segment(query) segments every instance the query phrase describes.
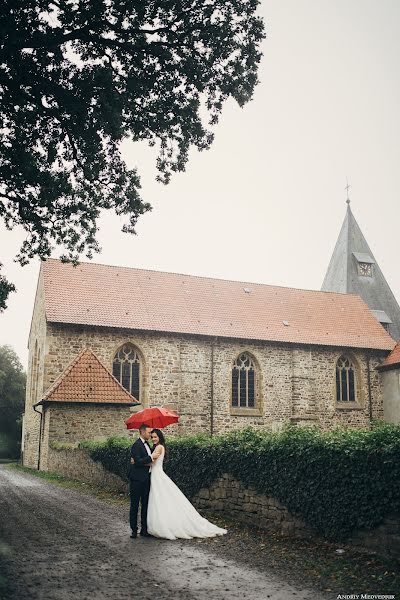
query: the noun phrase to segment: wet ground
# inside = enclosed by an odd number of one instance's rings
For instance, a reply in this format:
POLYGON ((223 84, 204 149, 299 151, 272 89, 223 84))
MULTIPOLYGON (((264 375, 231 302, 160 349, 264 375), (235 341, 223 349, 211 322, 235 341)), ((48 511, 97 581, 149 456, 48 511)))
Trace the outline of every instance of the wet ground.
POLYGON ((212 546, 194 541, 169 541, 141 538, 131 541, 129 534, 127 505, 111 505, 96 498, 78 491, 59 487, 26 473, 7 469, 0 464, 0 540, 10 587, 1 600, 102 600, 137 599, 236 600, 321 600, 332 596, 289 582, 269 569, 262 571, 213 551, 212 546))

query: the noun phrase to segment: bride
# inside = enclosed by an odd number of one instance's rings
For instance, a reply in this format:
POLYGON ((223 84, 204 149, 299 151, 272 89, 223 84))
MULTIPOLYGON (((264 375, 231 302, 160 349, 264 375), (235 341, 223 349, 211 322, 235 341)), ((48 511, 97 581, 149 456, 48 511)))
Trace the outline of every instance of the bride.
POLYGON ((151 435, 153 443, 151 474, 151 483, 148 508, 147 521, 148 533, 156 537, 173 540, 180 538, 184 539, 213 537, 226 534, 227 530, 217 527, 201 516, 185 496, 163 470, 163 465, 166 449, 164 434, 158 429, 153 429, 151 435))

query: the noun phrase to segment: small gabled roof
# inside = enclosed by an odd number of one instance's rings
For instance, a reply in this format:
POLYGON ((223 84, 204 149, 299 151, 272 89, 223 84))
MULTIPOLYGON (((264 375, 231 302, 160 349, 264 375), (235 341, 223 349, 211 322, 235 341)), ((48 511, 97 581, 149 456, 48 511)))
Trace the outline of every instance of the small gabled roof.
POLYGON ((47 322, 143 331, 148 331, 297 344, 388 350, 392 350, 395 344, 391 337, 377 321, 363 301, 358 296, 217 279, 83 262, 76 267, 50 258, 42 263, 46 316, 47 322))
POLYGON ((382 324, 390 324, 393 322, 392 321, 385 312, 386 311, 380 310, 371 310, 377 320, 382 324))
POLYGON ((79 354, 49 389, 41 400, 35 404, 38 405, 47 402, 62 402, 106 404, 116 404, 135 405, 139 403, 118 381, 106 368, 100 361, 91 349, 86 348, 79 354))
POLYGON ((369 254, 365 253, 357 252, 353 252, 353 255, 359 263, 362 263, 375 264, 375 261, 369 254))
POLYGON ((400 342, 399 342, 392 351, 385 359, 382 364, 377 367, 378 370, 388 370, 394 368, 400 368, 400 342))

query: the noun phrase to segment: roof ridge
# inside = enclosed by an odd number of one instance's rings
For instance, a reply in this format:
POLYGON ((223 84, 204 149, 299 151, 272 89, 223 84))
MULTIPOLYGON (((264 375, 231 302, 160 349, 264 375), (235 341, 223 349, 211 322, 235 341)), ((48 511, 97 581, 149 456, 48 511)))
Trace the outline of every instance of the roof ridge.
POLYGON ((342 290, 334 292, 302 289, 205 277, 91 263, 82 263, 77 269, 54 260, 44 265, 45 298, 47 322, 68 325, 109 327, 117 329, 211 336, 214 337, 320 345, 372 348, 390 350, 393 341, 380 325, 360 296, 345 294, 342 290))
MULTIPOLYGON (((165 271, 154 269, 150 269, 117 265, 108 265, 104 263, 99 263, 91 261, 81 261, 75 266, 78 267, 81 265, 99 266, 114 269, 125 269, 131 271, 141 271, 147 273, 153 273, 165 275, 172 275, 204 280, 231 283, 235 283, 245 285, 251 285, 297 291, 302 292, 309 292, 317 294, 326 294, 334 296, 349 296, 358 297, 358 294, 331 291, 307 288, 302 288, 291 286, 286 286, 279 284, 271 284, 252 281, 247 281, 214 277, 169 271, 165 271)), ((73 263, 64 262, 59 259, 51 258, 42 261, 43 263, 48 262, 55 262, 59 264, 63 264, 68 265, 73 263)))
POLYGON ((346 292, 347 294, 349 283, 349 271, 350 239, 350 225, 351 227, 350 220, 354 217, 349 203, 347 208, 346 217, 347 224, 346 247, 346 267, 345 280, 346 278, 345 285, 346 292))

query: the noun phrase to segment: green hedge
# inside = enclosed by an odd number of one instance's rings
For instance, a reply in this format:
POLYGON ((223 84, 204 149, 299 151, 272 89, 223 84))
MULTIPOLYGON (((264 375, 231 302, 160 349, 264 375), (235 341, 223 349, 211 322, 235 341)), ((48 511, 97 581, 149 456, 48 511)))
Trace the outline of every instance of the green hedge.
MULTIPOLYGON (((323 433, 317 428, 301 428, 289 427, 278 433, 248 429, 212 438, 199 436, 168 440, 168 459, 165 464, 166 471, 188 497, 192 497, 203 487, 208 487, 221 473, 229 473, 246 485, 251 485, 259 492, 272 496, 325 537, 332 540, 345 539, 353 530, 363 527, 369 528, 380 524, 387 515, 400 510, 400 426, 376 424, 372 430, 350 430, 338 429, 323 433)), ((130 441, 125 438, 112 438, 104 443, 83 443, 94 460, 99 461, 110 471, 126 479, 129 460, 130 441)))

